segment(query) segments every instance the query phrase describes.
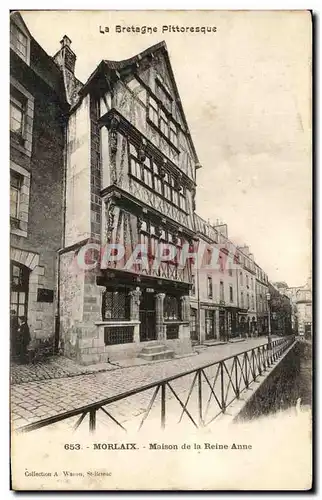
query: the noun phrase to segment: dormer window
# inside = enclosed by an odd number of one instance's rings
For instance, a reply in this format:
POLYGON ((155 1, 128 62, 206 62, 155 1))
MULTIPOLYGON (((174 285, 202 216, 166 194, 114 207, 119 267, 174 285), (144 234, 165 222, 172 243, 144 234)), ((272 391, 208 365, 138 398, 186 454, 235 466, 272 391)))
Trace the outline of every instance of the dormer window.
POLYGON ((10 43, 11 47, 19 56, 22 59, 29 65, 29 40, 26 34, 15 24, 11 22, 10 29, 10 43))

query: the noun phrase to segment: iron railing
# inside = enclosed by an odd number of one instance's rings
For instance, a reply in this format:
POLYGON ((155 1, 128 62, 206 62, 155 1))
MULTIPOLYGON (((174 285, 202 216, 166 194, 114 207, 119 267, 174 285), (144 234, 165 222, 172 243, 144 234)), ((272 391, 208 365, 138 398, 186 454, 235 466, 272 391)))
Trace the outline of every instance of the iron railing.
POLYGON ((207 426, 221 414, 225 413, 227 408, 254 382, 270 368, 295 341, 295 336, 289 336, 274 340, 270 344, 266 343, 215 362, 154 382, 74 410, 68 411, 22 427, 17 431, 28 432, 63 421, 72 417, 79 417, 74 426, 75 431, 88 415, 89 428, 91 432, 95 431, 98 413, 103 414, 118 427, 125 431, 124 422, 112 415, 112 411, 123 401, 140 394, 140 402, 138 406, 142 407, 142 394, 145 393, 148 397, 144 398, 148 404, 145 409, 141 412, 138 430, 140 430, 147 420, 152 410, 156 411, 158 421, 163 429, 165 428, 167 421, 175 417, 176 423, 180 423, 185 416, 196 428, 207 426), (172 406, 176 402, 176 411, 172 406), (181 412, 178 416, 178 407, 181 412))

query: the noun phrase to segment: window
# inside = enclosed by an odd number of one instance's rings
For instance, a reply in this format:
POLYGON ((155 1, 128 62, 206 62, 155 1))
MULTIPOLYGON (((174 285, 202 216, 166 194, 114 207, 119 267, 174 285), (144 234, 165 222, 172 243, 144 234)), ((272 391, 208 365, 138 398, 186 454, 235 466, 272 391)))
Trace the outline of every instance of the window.
POLYGON ((207 278, 207 294, 209 299, 213 298, 213 289, 212 278, 213 277, 209 276, 207 278))
POLYGON ((242 291, 241 294, 241 308, 244 308, 244 295, 242 291))
POLYGON ((249 286, 249 277, 247 273, 246 275, 246 284, 248 288, 249 286))
POLYGON ((136 158, 131 157, 130 162, 130 166, 131 174, 140 180, 142 180, 142 166, 136 158))
POLYGON ((29 269, 21 264, 11 261, 11 284, 10 289, 11 293, 10 300, 10 308, 12 312, 15 311, 15 316, 27 316, 28 295, 29 281, 29 269))
POLYGON ((179 203, 179 196, 177 191, 173 189, 172 192, 172 201, 177 207, 179 203))
POLYGON ((156 101, 150 96, 149 97, 149 108, 148 115, 150 120, 157 126, 159 125, 158 110, 158 105, 156 101))
POLYGON ((126 291, 118 290, 111 290, 107 289, 103 294, 102 313, 103 320, 125 320, 129 318, 129 299, 128 295, 126 291))
POLYGON ((220 301, 224 301, 224 284, 221 280, 220 283, 220 301))
POLYGON ((170 134, 169 138, 172 143, 177 147, 178 145, 178 134, 177 127, 173 121, 171 119, 170 121, 170 134))
POLYGON ((256 309, 255 308, 254 300, 254 296, 252 294, 251 300, 252 310, 256 309))
POLYGON ((18 173, 15 172, 11 170, 10 173, 10 216, 14 218, 15 219, 19 219, 19 210, 20 194, 22 183, 22 176, 18 173))
POLYGON ((159 175, 158 174, 158 169, 156 164, 153 164, 154 180, 154 188, 156 192, 162 195, 163 195, 163 184, 161 179, 159 175))
POLYGON ((233 275, 231 267, 230 268, 229 266, 228 271, 229 276, 232 276, 233 275))
POLYGON ((168 98, 166 93, 162 94, 164 92, 161 89, 158 96, 162 104, 160 104, 151 96, 149 96, 148 105, 148 118, 155 126, 159 128, 162 134, 176 147, 178 147, 178 131, 177 126, 175 122, 171 117, 172 101, 168 98))
POLYGON ((176 320, 180 320, 180 311, 179 300, 176 296, 166 295, 165 299, 164 300, 164 319, 170 321, 176 320))
POLYGON ((247 307, 249 310, 250 306, 250 300, 248 292, 247 294, 247 307))
POLYGON ((243 274, 244 273, 240 272, 240 284, 243 285, 243 274))
POLYGON ((171 112, 172 110, 172 99, 168 90, 162 78, 158 76, 159 79, 161 83, 161 85, 157 80, 156 85, 156 94, 168 111, 171 112))
POLYGON ((11 86, 10 99, 10 128, 11 132, 20 136, 23 136, 25 123, 26 99, 22 94, 12 87, 11 86))
POLYGON ((144 162, 143 167, 143 180, 145 184, 152 188, 153 186, 153 178, 152 174, 151 163, 150 158, 147 157, 144 162))
POLYGON ((164 196, 170 201, 172 201, 172 193, 171 180, 171 176, 168 174, 166 174, 164 180, 164 196))
POLYGON ((195 296, 196 292, 196 282, 195 275, 192 275, 192 282, 191 295, 194 296, 195 296))
POLYGON ((179 203, 180 209, 184 210, 185 212, 186 210, 186 199, 184 194, 180 193, 179 196, 179 203))
POLYGON ((28 44, 28 39, 27 37, 15 24, 11 23, 10 28, 10 40, 12 47, 24 61, 27 61, 28 53, 27 54, 28 44))
POLYGON ((198 340, 197 329, 197 312, 196 310, 191 308, 190 311, 190 332, 191 340, 197 341, 198 340))
POLYGON ((233 288, 231 285, 229 289, 230 291, 230 302, 233 302, 233 288))
POLYGON ((166 115, 163 110, 160 110, 160 129, 163 134, 167 137, 169 136, 169 129, 168 120, 166 115))

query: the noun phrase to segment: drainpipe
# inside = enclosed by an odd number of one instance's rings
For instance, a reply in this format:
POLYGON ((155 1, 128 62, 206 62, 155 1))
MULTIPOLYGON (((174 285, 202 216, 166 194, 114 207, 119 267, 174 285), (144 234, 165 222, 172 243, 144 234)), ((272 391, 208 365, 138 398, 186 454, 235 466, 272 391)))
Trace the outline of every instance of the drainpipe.
MULTIPOLYGON (((200 319, 200 289, 199 270, 199 262, 198 257, 199 253, 197 250, 197 255, 196 259, 197 265, 197 271, 196 275, 197 279, 197 335, 199 342, 200 344, 201 342, 201 338, 200 319)), ((199 249, 199 239, 198 241, 198 251, 199 249)))
MULTIPOLYGON (((239 308, 239 300, 240 302, 239 295, 238 278, 238 270, 239 272, 238 266, 236 270, 236 274, 237 296, 237 308, 239 308)), ((239 334, 239 337, 241 337, 240 326, 239 317, 237 311, 237 326, 239 334)))
MULTIPOLYGON (((67 128, 68 118, 69 117, 65 116, 63 125, 64 129, 63 133, 64 139, 63 166, 62 201, 62 215, 61 224, 62 228, 61 241, 61 248, 63 249, 65 246, 65 230, 66 222, 65 218, 66 204, 66 193, 67 161, 67 128)), ((56 282, 57 298, 56 303, 55 326, 55 352, 58 352, 61 346, 60 331, 60 254, 59 251, 56 255, 56 282)))

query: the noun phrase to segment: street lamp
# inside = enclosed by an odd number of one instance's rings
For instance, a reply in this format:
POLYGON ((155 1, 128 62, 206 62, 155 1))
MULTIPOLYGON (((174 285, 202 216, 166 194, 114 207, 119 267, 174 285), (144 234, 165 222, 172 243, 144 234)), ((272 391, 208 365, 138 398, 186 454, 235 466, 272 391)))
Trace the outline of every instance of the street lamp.
POLYGON ((271 349, 272 342, 271 333, 271 319, 270 306, 271 294, 268 292, 266 295, 267 302, 268 306, 268 348, 271 349))

